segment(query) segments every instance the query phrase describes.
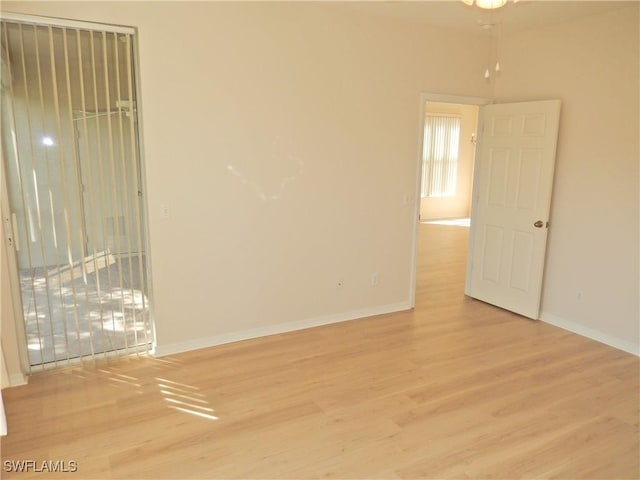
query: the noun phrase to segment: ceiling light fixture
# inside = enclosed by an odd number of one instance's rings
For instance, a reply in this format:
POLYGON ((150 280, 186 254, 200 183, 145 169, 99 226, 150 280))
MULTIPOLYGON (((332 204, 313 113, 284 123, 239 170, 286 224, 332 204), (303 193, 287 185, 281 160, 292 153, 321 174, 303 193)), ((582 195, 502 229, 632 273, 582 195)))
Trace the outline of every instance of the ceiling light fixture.
POLYGON ((501 72, 501 67, 499 59, 499 49, 502 26, 502 22, 494 23, 489 22, 487 23, 479 23, 481 28, 489 34, 489 48, 487 62, 487 67, 485 70, 484 77, 486 80, 490 80, 492 70, 494 70, 496 74, 501 72), (495 68, 491 68, 493 53, 495 53, 495 68), (497 35, 493 34, 494 27, 498 26, 497 35))
MULTIPOLYGON (((484 9, 495 9, 499 8, 503 6, 507 3, 507 0, 461 0, 466 4, 470 6, 476 5, 478 7, 484 9)), ((518 0, 514 0, 514 2, 518 0)))

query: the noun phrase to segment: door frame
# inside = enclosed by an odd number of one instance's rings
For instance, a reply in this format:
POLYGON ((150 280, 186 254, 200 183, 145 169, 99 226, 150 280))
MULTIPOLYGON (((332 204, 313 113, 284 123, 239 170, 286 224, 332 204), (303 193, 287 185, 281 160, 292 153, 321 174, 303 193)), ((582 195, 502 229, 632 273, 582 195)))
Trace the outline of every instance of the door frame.
MULTIPOLYGON (((8 277, 8 287, 11 304, 10 312, 14 315, 8 319, 2 319, 2 323, 11 321, 14 328, 11 337, 5 340, 17 344, 16 354, 17 358, 13 357, 12 362, 20 365, 22 378, 14 378, 19 377, 18 373, 7 371, 10 386, 27 384, 26 375, 30 370, 26 330, 23 307, 22 294, 18 264, 13 218, 9 205, 9 197, 6 180, 6 162, 2 151, 0 151, 0 212, 2 224, 0 230, 2 234, 2 248, 6 253, 8 277)), ((6 366, 6 359, 4 349, 2 348, 3 362, 6 366)), ((0 252, 0 266, 3 259, 0 252)), ((2 337, 0 337, 0 346, 2 343, 2 337)), ((0 331, 3 330, 0 324, 0 331)), ((6 330, 3 336, 7 334, 6 330)))
MULTIPOLYGON (((423 163, 422 161, 424 134, 424 127, 425 119, 424 110, 426 102, 434 102, 458 104, 482 106, 494 103, 493 99, 485 97, 477 97, 432 93, 423 93, 420 95, 419 112, 419 118, 418 147, 416 167, 416 178, 413 219, 413 236, 411 256, 409 304, 411 309, 415 307, 417 272, 417 253, 419 229, 419 221, 421 198, 421 183, 423 163)), ((477 179, 477 171, 474 167, 472 182, 472 191, 475 191, 477 179)), ((473 213, 473 208, 474 202, 472 197, 471 208, 471 216, 473 213)), ((466 289, 466 278, 465 280, 465 291, 466 289)), ((467 255, 471 255, 471 250, 467 255)))

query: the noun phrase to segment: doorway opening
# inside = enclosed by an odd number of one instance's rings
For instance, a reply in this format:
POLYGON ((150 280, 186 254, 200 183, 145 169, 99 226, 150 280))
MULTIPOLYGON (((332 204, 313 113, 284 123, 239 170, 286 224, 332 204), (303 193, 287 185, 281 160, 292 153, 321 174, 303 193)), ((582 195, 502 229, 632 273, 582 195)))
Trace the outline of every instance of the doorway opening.
POLYGON ((459 96, 436 94, 422 94, 420 101, 420 133, 419 158, 417 164, 418 179, 415 228, 413 243, 413 265, 410 294, 411 304, 415 306, 419 270, 424 267, 418 264, 418 248, 428 248, 428 242, 421 242, 419 237, 426 234, 425 225, 449 225, 469 231, 475 174, 475 163, 479 107, 492 103, 489 98, 459 96), (429 115, 459 118, 460 131, 458 133, 458 155, 456 159, 456 174, 452 192, 448 191, 446 195, 442 195, 442 189, 436 194, 430 194, 425 187, 425 183, 434 179, 432 174, 430 178, 427 173, 426 158, 427 148, 435 148, 427 145, 427 119, 429 115))
POLYGON ((479 105, 444 102, 426 101, 424 105, 422 155, 422 167, 419 217, 421 222, 446 221, 470 219, 473 177, 479 105))
POLYGON ((3 217, 10 253, 14 254, 17 274, 12 286, 20 291, 23 336, 26 343, 29 369, 48 368, 108 355, 149 351, 153 343, 153 325, 150 313, 150 290, 146 250, 147 241, 140 155, 134 52, 135 30, 128 28, 63 21, 53 24, 47 19, 20 18, 2 18, 2 154, 8 201, 3 201, 3 217))
MULTIPOLYGON (((490 101, 460 102, 482 106, 479 117, 482 125, 478 134, 478 163, 473 174, 473 192, 471 201, 465 294, 472 297, 532 319, 539 319, 543 279, 561 102, 557 99, 488 105, 490 101)), ((414 259, 417 255, 418 236, 421 231, 416 224, 414 244, 414 259)), ((416 273, 413 275, 411 292, 415 306, 416 273)), ((451 99, 427 98, 423 97, 423 103, 429 100, 451 102, 451 99)), ((417 171, 423 173, 422 158, 417 171)))

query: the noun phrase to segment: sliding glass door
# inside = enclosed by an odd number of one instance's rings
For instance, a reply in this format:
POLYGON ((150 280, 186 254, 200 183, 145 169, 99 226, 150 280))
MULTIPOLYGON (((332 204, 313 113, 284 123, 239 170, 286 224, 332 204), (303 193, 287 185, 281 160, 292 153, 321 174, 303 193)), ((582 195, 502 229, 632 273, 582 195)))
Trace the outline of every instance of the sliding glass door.
POLYGON ((134 30, 120 27, 92 29, 85 24, 56 25, 25 19, 2 18, 2 154, 10 205, 3 205, 4 215, 8 219, 17 259, 29 363, 33 367, 54 366, 104 355, 147 351, 152 344, 153 330, 149 310, 150 289, 147 275, 145 227, 139 149, 133 52, 134 30))

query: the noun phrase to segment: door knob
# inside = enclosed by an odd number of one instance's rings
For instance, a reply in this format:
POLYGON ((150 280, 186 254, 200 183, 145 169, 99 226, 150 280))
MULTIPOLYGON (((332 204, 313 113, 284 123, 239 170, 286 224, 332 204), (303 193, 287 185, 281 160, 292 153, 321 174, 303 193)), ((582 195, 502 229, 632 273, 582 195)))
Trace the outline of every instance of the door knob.
POLYGON ((534 223, 534 227, 538 228, 542 228, 544 224, 543 221, 539 220, 534 223))

